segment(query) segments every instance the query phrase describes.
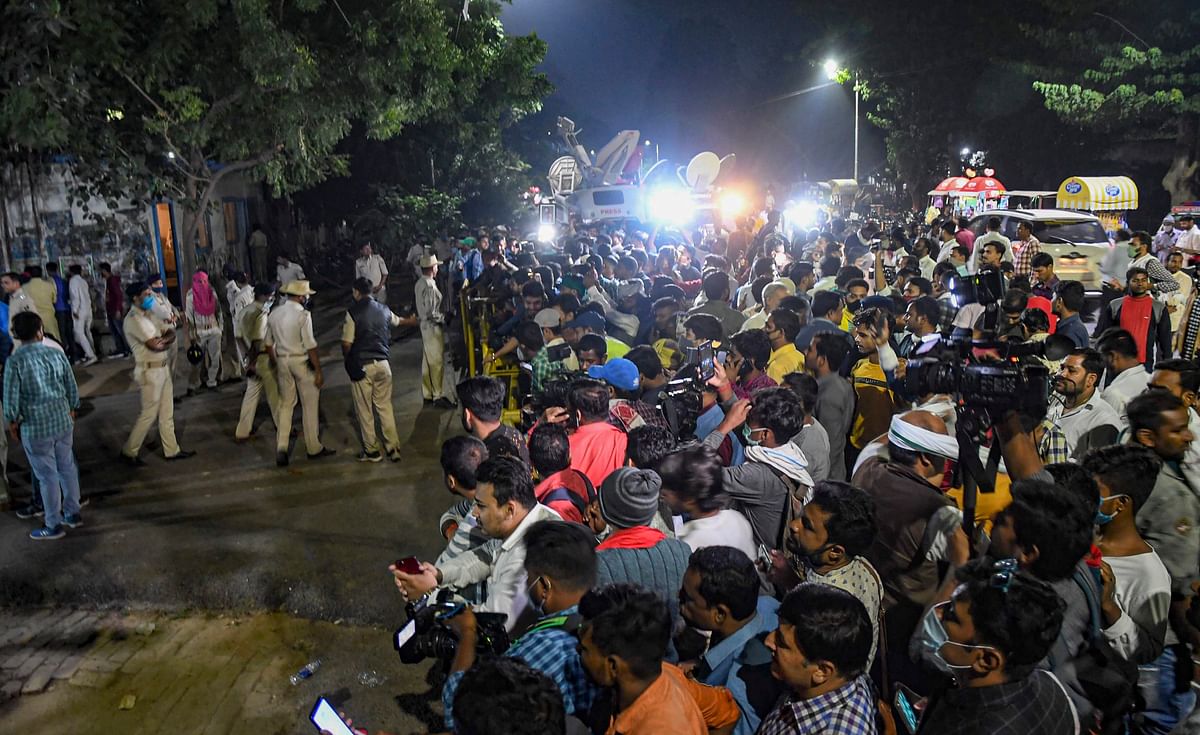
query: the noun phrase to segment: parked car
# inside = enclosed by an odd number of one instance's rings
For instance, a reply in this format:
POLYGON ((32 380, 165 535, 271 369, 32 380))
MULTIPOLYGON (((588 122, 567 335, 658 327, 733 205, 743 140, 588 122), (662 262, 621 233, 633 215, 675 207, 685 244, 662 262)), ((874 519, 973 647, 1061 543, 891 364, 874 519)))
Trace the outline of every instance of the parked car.
POLYGON ((992 210, 977 215, 970 220, 969 229, 978 236, 987 232, 987 221, 994 216, 1001 219, 1000 232, 1011 240, 1017 240, 1017 226, 1021 221, 1030 222, 1034 236, 1041 242, 1041 249, 1055 257, 1055 271, 1061 280, 1079 280, 1088 292, 1100 293, 1102 280, 1099 267, 1112 246, 1099 219, 1093 215, 1074 211, 1054 209, 1016 209, 1012 210, 992 210))

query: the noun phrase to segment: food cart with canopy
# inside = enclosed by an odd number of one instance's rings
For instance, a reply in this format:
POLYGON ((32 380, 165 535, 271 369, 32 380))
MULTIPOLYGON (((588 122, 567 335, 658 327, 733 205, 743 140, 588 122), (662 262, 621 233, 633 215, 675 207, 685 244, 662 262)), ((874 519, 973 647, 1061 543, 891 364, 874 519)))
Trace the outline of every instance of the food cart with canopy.
POLYGON ((959 189, 955 207, 956 214, 970 216, 991 209, 997 208, 1001 198, 1005 192, 1005 186, 998 180, 990 175, 972 177, 959 189))
POLYGON ((1138 188, 1130 178, 1124 176, 1086 177, 1075 176, 1064 180, 1058 189, 1057 204, 1058 208, 1084 211, 1092 213, 1099 219, 1111 238, 1118 229, 1127 228, 1126 213, 1138 208, 1138 188))

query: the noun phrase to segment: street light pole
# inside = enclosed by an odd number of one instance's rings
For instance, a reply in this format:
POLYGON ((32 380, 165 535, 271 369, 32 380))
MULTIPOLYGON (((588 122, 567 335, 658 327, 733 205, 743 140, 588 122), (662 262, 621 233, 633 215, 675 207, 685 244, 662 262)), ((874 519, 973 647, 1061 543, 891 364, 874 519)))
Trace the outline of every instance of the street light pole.
POLYGON ((859 88, 859 76, 857 71, 855 72, 854 95, 855 106, 854 115, 854 149, 853 178, 857 182, 859 171, 859 101, 860 97, 859 88))

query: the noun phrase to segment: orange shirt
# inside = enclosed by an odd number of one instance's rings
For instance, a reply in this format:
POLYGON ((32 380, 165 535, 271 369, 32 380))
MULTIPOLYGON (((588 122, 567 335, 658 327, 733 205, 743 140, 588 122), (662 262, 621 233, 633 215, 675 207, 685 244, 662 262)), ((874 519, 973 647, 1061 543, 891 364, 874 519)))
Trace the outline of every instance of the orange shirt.
POLYGON ((706 735, 709 728, 721 728, 736 722, 741 714, 728 689, 703 685, 687 678, 680 668, 666 662, 662 666, 662 674, 631 706, 617 714, 610 723, 606 735, 706 735))

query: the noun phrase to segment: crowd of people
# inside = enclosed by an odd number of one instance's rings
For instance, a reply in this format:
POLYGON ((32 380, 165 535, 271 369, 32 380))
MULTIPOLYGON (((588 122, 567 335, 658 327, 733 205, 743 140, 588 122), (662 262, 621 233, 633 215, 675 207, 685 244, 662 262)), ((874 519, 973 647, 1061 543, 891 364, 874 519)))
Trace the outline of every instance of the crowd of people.
MULTIPOLYGON (((413 248, 406 259, 415 283, 415 314, 403 318, 387 307, 387 263, 363 242, 340 335, 366 462, 401 459, 392 405, 391 329, 402 324, 421 330, 423 398, 440 409, 459 409, 464 434, 445 440, 439 458, 453 503, 438 521, 446 549, 433 561, 390 570, 404 601, 447 589, 467 606, 446 621, 458 640, 442 693, 446 728, 457 733, 927 733, 1168 733, 1186 721, 1194 708, 1192 651, 1200 649, 1200 610, 1192 606, 1200 576, 1200 447, 1192 447, 1198 423, 1200 310, 1182 251, 1161 252, 1148 232, 1121 233, 1103 267, 1104 290, 1093 330, 1083 284, 1062 278, 1028 226, 1010 242, 994 220, 980 236, 950 218, 883 231, 874 221, 832 221, 788 240, 769 211, 726 232, 629 232, 578 227, 552 243, 528 243, 497 227, 413 248), (1041 394, 990 413, 968 443, 958 428, 969 396, 914 378, 941 346, 964 339, 990 343, 989 354, 1025 345, 1009 363, 1049 377, 1041 394), (484 373, 457 380, 447 361, 464 348, 451 331, 462 292, 487 308, 473 315, 484 373), (503 657, 478 656, 479 613, 501 613, 514 643, 503 657), (963 283, 1000 284, 984 302, 963 283), (994 472, 977 495, 969 466, 994 472), (511 421, 512 392, 520 392, 523 420, 511 421)), ((248 440, 264 393, 276 431, 276 463, 287 466, 297 401, 309 460, 334 454, 320 439, 317 404, 325 380, 308 303, 314 292, 301 267, 281 256, 275 274, 228 274, 224 306, 207 274, 199 271, 178 310, 156 280, 122 286, 106 265, 104 301, 116 353, 132 353, 142 409, 121 456, 131 466, 156 422, 165 459, 187 459, 174 434, 172 375, 184 340, 193 390, 213 386, 222 374, 225 319, 233 325, 236 372, 246 385, 236 439, 248 440)), ((33 539, 58 538, 83 521, 71 436, 79 396, 69 361, 96 359, 76 265, 68 287, 34 273, 3 275, 12 351, 4 371, 4 416, 30 460, 40 491, 22 516, 44 518, 33 539)))
POLYGON ((447 487, 457 500, 440 521, 446 551, 416 571, 391 567, 404 601, 447 589, 469 605, 446 622, 459 640, 443 692, 447 729, 457 732, 1014 733, 1169 733, 1193 715, 1192 652, 1200 643, 1200 615, 1191 606, 1200 577, 1200 508, 1193 441, 1200 373, 1186 329, 1195 307, 1193 284, 1175 253, 1158 260, 1147 232, 1119 233, 1121 272, 1112 272, 1093 329, 1083 284, 1062 279, 1028 227, 1010 242, 994 221, 980 237, 951 219, 884 232, 873 221, 833 222, 788 241, 769 215, 727 233, 630 233, 577 229, 552 246, 517 243, 502 232, 472 233, 448 253, 427 255, 495 309, 485 325, 484 365, 520 367, 520 380, 470 376, 456 387, 467 436, 448 439, 440 455, 447 487), (972 444, 956 430, 968 397, 957 391, 931 393, 909 373, 956 339, 989 343, 1035 377, 1045 394, 992 412, 972 444), (478 655, 476 614, 502 612, 515 643, 499 660, 478 655), (983 467, 994 453, 993 475, 967 504, 968 465, 983 467), (1002 284, 992 303, 980 303, 960 287, 978 280, 1002 284), (512 391, 529 392, 518 426, 501 421, 512 391), (504 680, 503 708, 488 692, 504 680))

